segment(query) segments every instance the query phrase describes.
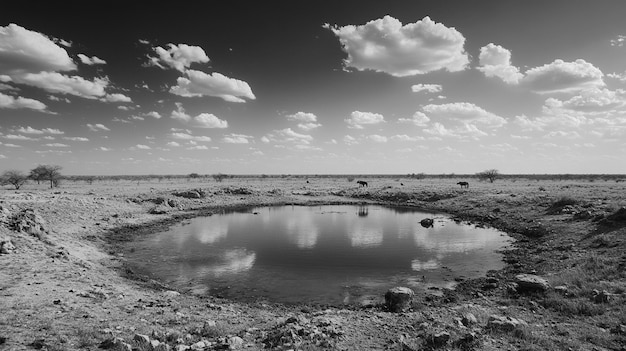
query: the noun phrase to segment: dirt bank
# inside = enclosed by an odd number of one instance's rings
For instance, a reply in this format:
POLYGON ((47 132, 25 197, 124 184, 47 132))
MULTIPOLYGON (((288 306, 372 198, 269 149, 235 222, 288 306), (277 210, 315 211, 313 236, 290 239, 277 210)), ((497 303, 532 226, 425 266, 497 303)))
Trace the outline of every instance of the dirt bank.
POLYGON ((130 183, 119 182, 69 183, 52 190, 29 184, 19 191, 0 189, 0 240, 10 241, 15 248, 0 256, 0 350, 44 349, 53 350, 116 349, 128 344, 139 349, 259 349, 362 349, 541 350, 619 350, 626 347, 626 311, 624 305, 626 286, 626 223, 619 209, 626 206, 624 183, 512 180, 471 184, 469 189, 461 189, 454 180, 412 180, 366 179, 370 186, 363 189, 343 178, 319 179, 234 179, 220 183, 196 181, 181 183, 154 182, 130 183), (133 275, 124 268, 125 242, 188 217, 228 207, 291 204, 347 203, 361 201, 411 206, 454 214, 458 219, 505 230, 518 240, 513 250, 505 252, 506 268, 475 280, 461 282, 456 291, 445 291, 442 297, 416 296, 411 312, 388 313, 383 306, 340 308, 323 308, 312 306, 282 306, 265 302, 237 303, 213 297, 176 293, 160 283, 133 275), (551 287, 545 291, 525 292, 511 284, 519 273, 531 273, 547 279, 551 287), (22 224, 34 218, 23 210, 33 210, 43 224, 37 231, 25 225, 17 232, 16 215, 26 216, 22 224))

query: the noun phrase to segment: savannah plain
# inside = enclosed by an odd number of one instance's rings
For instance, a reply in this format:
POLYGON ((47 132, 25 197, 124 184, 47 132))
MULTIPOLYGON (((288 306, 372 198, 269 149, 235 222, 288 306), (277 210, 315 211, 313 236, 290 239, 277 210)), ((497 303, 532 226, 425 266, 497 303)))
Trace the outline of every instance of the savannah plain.
POLYGON ((346 176, 312 177, 234 177, 218 182, 209 177, 161 179, 156 178, 76 180, 63 180, 57 188, 30 182, 15 190, 8 185, 0 188, 0 241, 11 242, 13 247, 0 257, 0 350, 223 350, 227 349, 332 350, 626 350, 626 185, 621 179, 589 176, 576 179, 564 178, 503 177, 492 183, 471 178, 445 177, 358 177, 349 182, 346 176), (503 255, 506 266, 477 279, 460 280, 455 289, 434 294, 416 293, 410 310, 393 314, 382 304, 340 306, 280 305, 265 301, 243 303, 172 287, 132 271, 126 263, 130 242, 188 218, 210 214, 225 208, 287 204, 311 205, 330 203, 372 203, 408 206, 447 213, 463 223, 499 228, 516 240, 503 255), (539 291, 517 291, 513 283, 518 273, 534 274, 548 281, 549 288, 539 291), (196 188, 200 198, 177 196, 196 188), (29 231, 25 216, 41 225, 29 231), (359 187, 355 180, 366 180, 370 187, 359 187), (457 182, 467 180, 470 188, 460 188, 457 182))

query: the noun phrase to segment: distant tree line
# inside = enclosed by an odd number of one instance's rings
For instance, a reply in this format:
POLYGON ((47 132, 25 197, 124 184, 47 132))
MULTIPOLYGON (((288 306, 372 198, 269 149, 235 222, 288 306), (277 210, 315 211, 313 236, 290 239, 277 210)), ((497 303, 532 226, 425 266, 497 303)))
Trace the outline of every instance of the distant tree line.
POLYGON ((50 188, 57 187, 60 183, 62 176, 61 172, 62 167, 57 165, 38 165, 37 167, 31 170, 28 175, 19 170, 8 170, 2 173, 0 177, 0 185, 12 185, 17 190, 30 179, 37 182, 39 184, 43 181, 50 182, 50 188))

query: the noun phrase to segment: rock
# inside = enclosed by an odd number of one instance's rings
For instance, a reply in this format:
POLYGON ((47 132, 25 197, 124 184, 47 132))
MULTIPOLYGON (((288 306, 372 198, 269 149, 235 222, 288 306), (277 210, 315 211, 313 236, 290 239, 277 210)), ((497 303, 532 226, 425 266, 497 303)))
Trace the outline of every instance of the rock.
POLYGON ((178 344, 180 345, 175 345, 177 346, 173 349, 176 351, 186 351, 190 349, 190 346, 189 346, 182 344, 178 344))
POLYGON ((385 297, 385 303, 389 310, 393 312, 402 312, 410 309, 414 294, 413 290, 409 288, 405 287, 394 287, 386 292, 385 297))
POLYGON ((466 313, 464 313, 462 318, 461 321, 464 326, 469 327, 472 325, 477 324, 477 319, 472 313, 468 312, 466 313))
POLYGON ((550 288, 548 281, 543 278, 533 274, 520 274, 515 276, 515 281, 518 285, 517 291, 533 291, 544 292, 550 288))
POLYGON ((526 322, 522 320, 506 316, 491 315, 488 320, 487 327, 493 329, 504 331, 511 331, 521 326, 527 326, 526 322))
POLYGON ((185 198, 196 199, 202 198, 206 197, 206 193, 202 190, 201 189, 197 189, 195 190, 184 191, 178 192, 174 192, 173 195, 176 196, 185 198))
POLYGON ((228 339, 228 341, 229 349, 234 350, 238 350, 242 348, 243 348, 244 342, 244 341, 241 337, 235 336, 228 339))
POLYGON ((21 232, 27 233, 36 237, 40 239, 40 240, 44 240, 49 231, 46 227, 46 223, 44 219, 33 209, 24 209, 13 217, 10 223, 10 228, 16 231, 21 232))
POLYGON ((169 290, 164 292, 163 291, 163 296, 166 297, 170 298, 179 297, 181 294, 179 292, 171 290, 169 290))
POLYGON ((152 339, 151 341, 150 339, 150 344, 152 348, 153 349, 154 349, 160 345, 161 344, 160 341, 156 340, 157 339, 152 339))
POLYGON ((441 347, 447 344, 451 337, 449 333, 445 331, 429 335, 427 338, 427 342, 431 345, 437 348, 441 347))
POLYGON ((191 345, 190 348, 192 350, 202 350, 207 346, 204 341, 200 341, 191 345))
POLYGON ((170 209, 170 207, 162 205, 159 205, 152 208, 148 211, 148 213, 157 215, 162 214, 167 214, 170 209))
POLYGON ((137 343, 139 347, 142 347, 147 349, 151 347, 150 338, 146 335, 139 334, 135 334, 133 338, 133 340, 137 343))
POLYGON ((1 205, 0 206, 0 224, 9 224, 11 216, 11 214, 9 210, 1 205))
POLYGON ((608 303, 610 299, 611 294, 607 291, 605 290, 599 291, 595 288, 592 292, 592 301, 596 303, 608 303))
POLYGON ((168 205, 173 208, 176 208, 180 206, 180 202, 178 200, 172 199, 168 199, 167 202, 168 205))
POLYGON ((170 351, 171 349, 169 345, 165 343, 160 343, 158 346, 154 347, 153 346, 153 351, 170 351))
POLYGON ((560 285, 562 286, 558 286, 554 287, 554 291, 560 294, 561 295, 566 296, 569 294, 569 290, 568 290, 567 286, 566 286, 560 285))
POLYGON ((434 223, 434 220, 430 218, 425 218, 420 221, 420 225, 425 228, 428 228, 433 227, 434 223))
POLYGON ((16 249, 16 248, 13 244, 10 239, 6 238, 0 238, 0 254, 9 254, 13 253, 16 249))

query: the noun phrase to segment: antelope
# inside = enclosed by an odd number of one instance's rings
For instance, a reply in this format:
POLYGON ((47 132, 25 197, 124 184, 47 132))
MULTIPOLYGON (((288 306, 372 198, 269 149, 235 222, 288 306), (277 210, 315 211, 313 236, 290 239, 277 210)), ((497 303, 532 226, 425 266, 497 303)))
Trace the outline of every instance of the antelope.
POLYGON ((464 181, 456 183, 462 187, 460 188, 469 188, 469 183, 464 181))
POLYGON ((358 184, 362 187, 368 187, 368 183, 366 181, 362 181, 360 180, 356 182, 358 183, 356 184, 358 184))

